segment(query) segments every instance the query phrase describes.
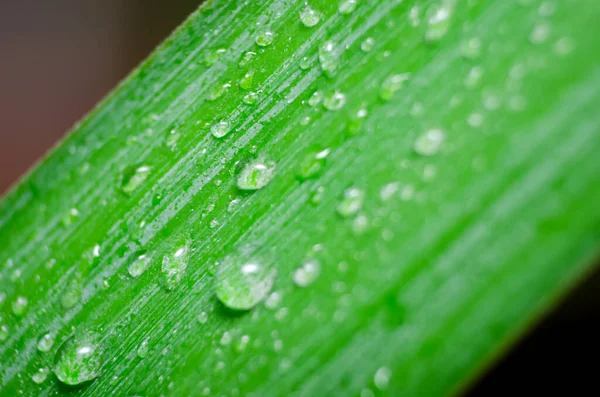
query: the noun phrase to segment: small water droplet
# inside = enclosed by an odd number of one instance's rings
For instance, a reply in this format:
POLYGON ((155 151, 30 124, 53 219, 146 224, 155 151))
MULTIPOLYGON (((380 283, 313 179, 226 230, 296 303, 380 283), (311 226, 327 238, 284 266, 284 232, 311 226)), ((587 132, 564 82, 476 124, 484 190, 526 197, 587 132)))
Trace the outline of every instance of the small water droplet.
POLYGON ((233 199, 228 205, 227 211, 230 213, 234 211, 237 206, 240 202, 240 199, 233 199))
POLYGON ((360 47, 362 51, 367 53, 373 50, 375 44, 375 40, 371 37, 368 37, 362 42, 360 47))
POLYGON ((206 324, 208 321, 208 315, 207 313, 203 311, 197 317, 198 322, 202 324, 206 324))
POLYGON ((444 131, 436 128, 427 131, 417 138, 413 146, 413 150, 418 154, 424 156, 431 156, 437 154, 441 148, 445 140, 446 136, 444 131))
POLYGON ((352 232, 356 235, 358 236, 364 234, 367 230, 369 225, 369 221, 368 217, 364 214, 360 214, 353 220, 352 225, 352 232))
POLYGON ((536 24, 534 28, 529 37, 531 43, 537 45, 546 42, 550 35, 551 31, 551 25, 546 22, 541 22, 536 24))
POLYGON ((144 252, 141 252, 137 254, 136 253, 134 261, 128 266, 128 272, 131 277, 136 278, 142 275, 149 267, 151 263, 151 257, 144 252))
POLYGON ((227 120, 222 120, 212 125, 211 130, 211 134, 216 138, 221 138, 225 136, 230 132, 232 128, 230 122, 227 120))
POLYGON ((148 355, 149 349, 149 343, 148 339, 145 339, 138 347, 136 353, 138 357, 143 359, 144 358, 148 355))
POLYGON ((168 131, 166 137, 165 143, 168 148, 173 151, 177 147, 177 143, 181 136, 180 132, 175 129, 171 129, 173 130, 168 131))
POLYGON ((307 27, 312 27, 318 24, 320 20, 320 14, 309 6, 307 5, 300 13, 300 19, 303 25, 307 27))
POLYGON ((272 292, 267 298, 265 301, 265 307, 272 310, 278 308, 282 300, 282 294, 278 292, 272 292))
POLYGON ((315 206, 322 202, 325 197, 326 190, 324 186, 319 186, 312 194, 310 198, 310 203, 315 206))
POLYGON ((242 190, 257 190, 262 188, 268 184, 273 179, 275 175, 276 164, 272 161, 257 160, 247 163, 238 177, 237 182, 238 188, 242 190))
POLYGON ((219 224, 219 221, 215 219, 214 219, 210 221, 209 227, 212 229, 216 228, 219 224))
MULTIPOLYGON (((5 325, 0 325, 0 342, 3 342, 7 340, 9 335, 9 330, 7 326, 5 325)), ((0 319, 1 321, 1 317, 0 319)))
POLYGON ((242 90, 249 90, 252 86, 254 78, 254 71, 249 71, 239 80, 238 84, 242 90))
POLYGON ((481 41, 478 37, 474 37, 469 39, 462 42, 460 49, 461 54, 464 58, 473 60, 480 57, 481 53, 482 46, 481 41))
POLYGON ((454 6, 455 0, 442 0, 440 4, 432 7, 429 11, 427 21, 428 25, 425 34, 425 39, 430 42, 435 42, 440 40, 448 33, 451 23, 451 18, 454 6))
POLYGON ((265 47, 270 45, 273 41, 273 33, 268 30, 264 30, 266 31, 261 31, 256 35, 255 40, 256 44, 261 47, 265 47))
POLYGON ((232 340, 232 338, 229 332, 225 331, 222 336, 220 340, 220 344, 224 346, 226 346, 230 344, 232 340))
POLYGON ((331 41, 327 41, 319 47, 319 59, 321 67, 323 71, 328 77, 332 77, 336 74, 339 64, 336 45, 331 41))
POLYGON ((63 308, 68 309, 73 307, 80 301, 83 289, 83 283, 79 276, 80 275, 74 275, 72 279, 68 283, 66 289, 61 297, 61 304, 63 308))
POLYGON ((217 61, 218 62, 226 51, 225 49, 221 48, 219 49, 209 49, 205 51, 204 52, 203 56, 205 65, 210 66, 214 65, 217 61))
POLYGON ((317 177, 322 173, 326 164, 326 159, 330 152, 329 148, 321 151, 312 151, 307 154, 302 161, 299 168, 298 175, 301 180, 306 180, 317 177))
POLYGON ((357 0, 342 0, 338 6, 338 10, 341 14, 346 15, 351 13, 356 9, 357 5, 357 0))
POLYGON ((323 101, 323 105, 327 110, 332 111, 337 111, 344 107, 346 100, 346 95, 338 91, 334 91, 331 95, 325 97, 323 101))
POLYGON ((566 56, 573 52, 575 45, 574 41, 571 38, 567 37, 563 37, 556 41, 556 42, 554 46, 554 52, 559 56, 566 56))
POLYGON ((380 196, 382 200, 383 201, 387 201, 392 198, 395 194, 399 192, 400 188, 400 184, 397 182, 393 182, 387 184, 381 188, 380 192, 380 196))
POLYGON ((354 215, 359 212, 362 208, 365 196, 364 191, 358 188, 354 187, 350 187, 344 191, 342 199, 338 204, 336 208, 338 213, 343 217, 348 217, 354 215))
POLYGON ((150 174, 151 168, 146 165, 141 165, 137 166, 130 167, 125 170, 121 179, 120 189, 125 195, 130 196, 134 191, 140 187, 150 174))
POLYGON ((41 384, 46 381, 47 378, 50 372, 50 370, 46 367, 40 367, 31 377, 32 381, 37 384, 41 384))
POLYGON ((380 98, 385 101, 389 101, 397 91, 399 91, 410 78, 410 73, 403 73, 399 74, 392 75, 386 78, 382 83, 380 87, 379 94, 380 98))
POLYGON ((48 332, 41 336, 38 341, 37 346, 38 351, 43 352, 48 352, 53 347, 55 340, 55 336, 51 333, 48 332))
POLYGON ((161 270, 161 276, 160 280, 163 287, 170 291, 174 290, 178 286, 185 276, 189 258, 189 247, 187 241, 185 244, 176 249, 174 253, 165 255, 163 258, 161 270))
POLYGON ((371 390, 368 388, 364 388, 361 390, 360 397, 375 397, 375 395, 372 390, 371 390))
POLYGON ((64 226, 69 226, 76 222, 79 218, 80 214, 77 208, 74 207, 69 209, 65 215, 61 218, 61 221, 64 226))
POLYGON ((299 65, 302 70, 306 70, 310 68, 312 64, 311 60, 309 57, 305 56, 300 60, 299 65))
POLYGON ((380 367, 376 372, 374 376, 374 383, 377 389, 381 390, 385 390, 388 388, 392 373, 390 369, 386 367, 380 367))
POLYGON ((253 92, 250 92, 243 97, 243 102, 248 105, 253 105, 257 102, 258 98, 258 97, 257 93, 253 92))
POLYGON ((21 296, 18 296, 14 302, 13 300, 12 307, 12 313, 19 317, 23 315, 24 314, 26 310, 28 305, 28 301, 25 297, 21 296))
POLYGON ((302 266, 296 269, 293 276, 293 280, 295 284, 299 287, 303 288, 307 287, 313 283, 318 277, 320 273, 321 269, 320 263, 317 260, 311 259, 305 261, 302 266))
POLYGON ((215 101, 221 97, 228 91, 232 84, 228 83, 223 83, 225 84, 219 84, 214 87, 209 91, 207 96, 207 100, 211 101, 215 101))
POLYGON ((244 67, 253 59, 256 54, 256 53, 252 51, 249 51, 245 53, 239 63, 240 68, 241 67, 244 67))
POLYGON ((218 266, 216 272, 216 287, 215 287, 217 298, 226 306, 231 309, 238 310, 248 310, 252 308, 265 298, 270 291, 273 285, 276 272, 273 267, 259 260, 250 260, 245 258, 246 254, 241 256, 228 256, 218 266))
POLYGON ((78 385, 92 380, 101 375, 103 360, 103 349, 99 342, 99 336, 86 332, 79 335, 73 336, 63 343, 56 354, 53 372, 62 383, 69 385, 78 385))
POLYGON ((483 75, 483 70, 480 66, 476 66, 472 68, 471 68, 464 81, 465 87, 471 89, 475 88, 479 83, 480 82, 483 75))

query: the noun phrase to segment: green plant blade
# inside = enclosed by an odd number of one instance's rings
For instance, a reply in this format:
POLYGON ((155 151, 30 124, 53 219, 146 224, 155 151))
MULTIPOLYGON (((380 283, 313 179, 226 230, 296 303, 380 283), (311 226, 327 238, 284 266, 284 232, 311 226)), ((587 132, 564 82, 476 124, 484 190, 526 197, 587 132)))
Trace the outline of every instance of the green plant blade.
POLYGON ((226 395, 284 396, 289 395, 446 395, 462 388, 591 266, 600 246, 600 112, 600 58, 597 49, 599 7, 591 0, 554 1, 357 1, 310 1, 310 6, 291 0, 240 1, 218 0, 203 6, 1 201, 0 206, 0 395, 177 396, 226 395))

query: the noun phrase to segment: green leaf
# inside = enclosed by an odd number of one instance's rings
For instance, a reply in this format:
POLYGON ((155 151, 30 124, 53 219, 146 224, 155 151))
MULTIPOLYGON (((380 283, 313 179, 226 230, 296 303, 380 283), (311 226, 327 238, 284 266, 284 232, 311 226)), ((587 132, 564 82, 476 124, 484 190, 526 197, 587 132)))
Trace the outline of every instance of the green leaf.
POLYGON ((535 0, 309 1, 273 0, 255 1, 215 0, 203 6, 1 201, 0 210, 0 395, 177 396, 223 395, 288 396, 446 395, 463 387, 590 268, 600 248, 600 111, 600 59, 597 49, 599 6, 592 0, 542 1, 535 0))

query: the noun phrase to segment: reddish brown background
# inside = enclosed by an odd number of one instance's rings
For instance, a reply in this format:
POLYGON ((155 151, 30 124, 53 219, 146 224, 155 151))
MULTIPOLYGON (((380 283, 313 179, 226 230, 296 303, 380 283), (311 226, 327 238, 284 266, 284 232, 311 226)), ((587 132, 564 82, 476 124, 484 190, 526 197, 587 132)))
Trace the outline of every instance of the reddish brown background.
MULTIPOLYGON (((142 59, 199 4, 201 0, 163 1, 155 0, 106 0, 100 1, 70 0, 0 0, 0 194, 4 192, 80 118, 142 59)), ((472 396, 518 394, 534 391, 537 395, 563 389, 578 395, 573 389, 594 388, 597 366, 586 363, 598 357, 600 328, 598 319, 600 312, 600 274, 597 273, 569 297, 566 303, 522 342, 468 393, 472 396)))

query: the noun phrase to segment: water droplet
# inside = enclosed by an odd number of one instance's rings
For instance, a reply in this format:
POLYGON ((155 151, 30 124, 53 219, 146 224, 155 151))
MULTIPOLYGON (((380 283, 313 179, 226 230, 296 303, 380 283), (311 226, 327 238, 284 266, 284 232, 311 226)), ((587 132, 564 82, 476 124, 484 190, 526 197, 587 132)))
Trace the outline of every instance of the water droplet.
POLYGON ((360 397, 375 397, 375 395, 372 390, 371 390, 368 388, 364 388, 361 390, 360 397))
POLYGON ((432 129, 427 131, 417 138, 414 144, 413 149, 417 154, 424 156, 431 156, 437 154, 441 148, 445 140, 446 136, 445 132, 440 129, 432 129))
POLYGON ((346 95, 338 91, 335 91, 330 95, 324 98, 323 105, 327 110, 334 111, 341 110, 339 109, 343 108, 346 102, 346 95))
POLYGON ((43 352, 48 352, 53 347, 55 340, 55 336, 51 333, 44 333, 46 334, 42 335, 38 341, 37 346, 38 351, 43 352))
POLYGON ((308 103, 311 107, 315 107, 319 105, 322 101, 323 99, 323 95, 321 91, 315 91, 310 98, 309 97, 308 103))
POLYGON ((208 321, 208 315, 207 313, 203 311, 197 317, 198 322, 202 324, 206 324, 208 321))
POLYGON ((128 272, 131 277, 136 278, 142 275, 149 267, 151 263, 151 257, 146 254, 144 251, 135 255, 135 259, 133 261, 128 267, 128 272))
POLYGON ((476 66, 472 68, 471 68, 464 81, 465 87, 469 88, 471 89, 476 87, 479 83, 483 75, 483 70, 480 66, 476 66))
POLYGON ((82 293, 83 289, 83 285, 82 281, 78 275, 75 275, 68 283, 66 289, 61 297, 61 304, 64 309, 69 309, 75 306, 80 300, 82 293))
POLYGON ((249 51, 247 52, 246 52, 240 61, 239 64, 240 67, 244 67, 245 66, 253 59, 256 54, 255 52, 249 51))
POLYGON ((560 56, 564 56, 568 55, 573 51, 575 47, 575 43, 574 42, 571 38, 567 37, 563 37, 556 41, 556 42, 554 46, 554 50, 557 55, 560 56))
POLYGON ((136 353, 138 357, 143 359, 144 358, 148 355, 149 349, 149 343, 148 339, 145 339, 138 347, 136 353))
POLYGON ((121 181, 120 189, 124 194, 129 196, 147 179, 150 174, 151 168, 146 165, 141 165, 127 168, 124 172, 121 181))
POLYGON ((257 102, 258 98, 258 95, 254 92, 250 92, 243 97, 243 102, 248 105, 253 105, 257 102))
POLYGON ((12 306, 12 310, 15 315, 19 317, 23 315, 27 309, 28 301, 25 297, 21 296, 18 296, 14 302, 13 300, 12 306))
POLYGON ((481 113, 475 112, 469 115, 467 119, 467 124, 472 127, 475 128, 479 127, 483 124, 484 120, 483 116, 481 113))
POLYGON ((336 208, 339 214, 344 217, 348 217, 357 213, 362 209, 363 204, 365 196, 364 191, 358 188, 354 187, 350 187, 344 191, 342 199, 339 203, 336 208))
POLYGON ((100 376, 103 362, 103 349, 99 342, 99 336, 88 332, 72 337, 63 343, 56 354, 53 372, 62 383, 69 385, 78 385, 92 380, 100 376))
POLYGON ((221 85, 217 85, 211 89, 208 93, 207 100, 211 101, 215 101, 216 100, 223 96, 228 90, 231 86, 231 84, 230 83, 226 83, 221 85))
POLYGON ((212 125, 211 130, 211 134, 216 138, 221 138, 225 136, 230 132, 232 128, 229 121, 225 120, 222 120, 212 125))
POLYGON ((231 211, 232 213, 240 202, 240 199, 233 199, 228 205, 227 211, 231 213, 231 211))
POLYGON ((310 203, 315 206, 322 202, 325 197, 326 190, 323 186, 319 186, 312 194, 310 198, 310 203))
POLYGON ((478 37, 474 37, 467 40, 463 41, 460 48, 461 54, 464 58, 471 59, 475 59, 480 57, 481 53, 482 46, 481 41, 478 37))
POLYGON ((222 336, 220 340, 220 344, 224 346, 226 346, 230 344, 232 340, 232 338, 229 332, 225 331, 222 336))
POLYGON ((265 301, 265 307, 272 310, 278 308, 282 300, 282 294, 278 292, 274 292, 269 295, 265 301))
POLYGON ((175 289, 183 279, 185 275, 189 258, 189 247, 187 241, 183 246, 179 247, 172 255, 165 255, 163 258, 161 270, 161 276, 160 280, 163 287, 170 291, 175 289))
POLYGON ((42 384, 47 378, 50 372, 50 370, 46 367, 42 367, 37 370, 31 377, 32 381, 37 384, 42 384))
POLYGON ((268 184, 273 179, 275 175, 276 164, 272 161, 255 160, 247 163, 238 177, 237 182, 238 188, 242 190, 257 190, 262 188, 268 184))
POLYGON ((356 235, 360 235, 364 234, 367 230, 369 225, 369 221, 367 216, 363 214, 360 214, 353 220, 352 225, 352 232, 356 235))
POLYGON ((385 390, 388 388, 392 373, 390 369, 386 367, 380 367, 376 372, 374 376, 374 383, 377 389, 381 390, 385 390))
POLYGON ((231 309, 238 310, 248 310, 252 308, 265 298, 272 288, 276 272, 272 267, 258 260, 246 260, 244 257, 230 256, 221 262, 217 268, 216 275, 216 287, 215 287, 217 298, 226 306, 231 309))
POLYGON ((428 25, 425 34, 425 39, 430 42, 438 41, 446 35, 450 27, 452 14, 455 0, 442 0, 440 4, 430 9, 429 16, 427 20, 428 25))
POLYGON ((380 196, 382 200, 383 201, 387 201, 392 198, 395 194, 399 192, 400 186, 398 182, 393 182, 388 184, 387 184, 381 188, 380 192, 380 196))
POLYGON ((205 51, 204 52, 204 61, 205 65, 210 66, 214 65, 217 61, 218 62, 226 51, 225 49, 221 48, 219 49, 209 49, 205 51))
POLYGON ((351 13, 356 9, 357 5, 357 0, 342 0, 338 6, 338 10, 341 14, 346 15, 351 13))
POLYGON ((215 219, 214 219, 210 221, 209 227, 212 229, 216 228, 219 224, 219 221, 215 219))
POLYGON ((336 46, 334 42, 330 41, 327 41, 319 47, 319 59, 321 67, 323 71, 329 77, 333 77, 338 69, 339 63, 338 59, 336 46))
POLYGON ((368 109, 362 108, 357 111, 355 115, 351 116, 348 122, 347 131, 350 136, 354 136, 358 135, 361 131, 363 127, 364 122, 368 114, 368 109))
POLYGON ((166 146, 171 150, 175 150, 177 143, 181 136, 180 132, 174 129, 173 129, 169 131, 168 130, 165 142, 166 146))
POLYGON ((551 31, 551 25, 546 22, 541 22, 536 24, 534 28, 529 37, 532 44, 541 44, 545 42, 549 38, 551 31))
POLYGON ((311 60, 309 57, 305 56, 300 61, 299 65, 302 70, 306 70, 310 68, 312 64, 311 60))
POLYGON ((399 91, 410 78, 410 73, 403 73, 399 74, 392 75, 386 78, 382 83, 380 87, 379 94, 380 98, 385 101, 389 101, 397 91, 399 91))
POLYGON ((300 13, 300 19, 303 25, 307 27, 312 27, 318 24, 320 20, 320 14, 313 9, 309 6, 307 5, 300 13))
POLYGON ((267 31, 260 31, 255 38, 255 41, 258 46, 263 47, 269 46, 273 41, 273 34, 271 31, 265 30, 267 31))
POLYGON ((9 335, 9 330, 7 326, 5 325, 0 325, 0 342, 3 342, 7 340, 9 335))
POLYGON ((371 37, 368 37, 362 42, 360 47, 362 51, 367 53, 373 50, 375 44, 375 40, 371 37))
POLYGON ((305 261, 302 266, 296 269, 293 276, 293 280, 295 284, 299 287, 303 288, 307 287, 313 283, 318 277, 322 268, 320 264, 317 260, 311 259, 305 261))
POLYGON ((251 87, 253 83, 254 75, 254 71, 249 71, 239 80, 238 85, 244 90, 249 90, 251 87))
POLYGON ((299 168, 298 175, 301 180, 305 180, 319 176, 322 172, 326 164, 326 159, 330 152, 329 148, 321 151, 312 151, 305 156, 301 163, 299 168))
POLYGON ((78 210, 79 209, 73 207, 73 208, 69 209, 65 215, 61 218, 61 221, 64 226, 69 226, 76 222, 79 218, 80 214, 78 210))

